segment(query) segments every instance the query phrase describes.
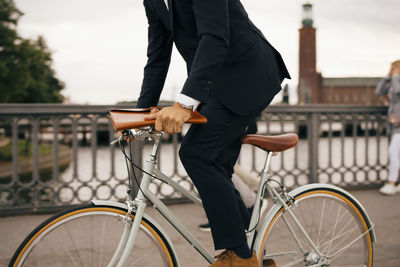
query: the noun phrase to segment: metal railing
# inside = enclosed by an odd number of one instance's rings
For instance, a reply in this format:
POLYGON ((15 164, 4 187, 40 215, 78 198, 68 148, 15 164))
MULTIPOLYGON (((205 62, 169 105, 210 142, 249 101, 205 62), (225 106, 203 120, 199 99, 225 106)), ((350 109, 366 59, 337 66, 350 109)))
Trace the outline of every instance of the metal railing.
MULTIPOLYGON (((95 106, 44 104, 1 104, 0 109, 0 157, 0 198, 0 214, 20 213, 28 211, 47 212, 86 202, 91 199, 125 200, 127 186, 127 173, 124 159, 118 147, 108 145, 116 135, 106 112, 111 108, 131 106, 95 106)), ((268 107, 262 114, 258 121, 259 134, 278 134, 286 132, 297 132, 300 137, 299 143, 295 148, 279 154, 272 161, 272 172, 274 177, 282 182, 290 189, 303 184, 314 182, 332 183, 346 188, 358 188, 377 187, 387 176, 388 155, 388 138, 385 134, 386 114, 386 107, 324 106, 299 106, 278 105, 268 107)), ((185 187, 195 190, 178 158, 179 141, 181 136, 166 136, 160 151, 159 166, 161 170, 185 187)), ((249 145, 244 145, 239 160, 242 167, 255 173, 261 170, 265 155, 261 150, 249 145)), ((160 195, 167 202, 181 201, 182 197, 167 185, 155 181, 151 186, 152 190, 160 195)), ((149 144, 135 144, 135 161, 141 165, 142 158, 151 148, 149 144)))

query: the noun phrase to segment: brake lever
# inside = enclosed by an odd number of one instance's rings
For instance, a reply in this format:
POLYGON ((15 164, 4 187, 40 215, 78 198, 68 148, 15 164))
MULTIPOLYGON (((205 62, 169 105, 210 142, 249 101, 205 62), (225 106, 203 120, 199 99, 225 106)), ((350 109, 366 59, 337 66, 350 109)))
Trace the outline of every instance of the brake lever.
POLYGON ((131 130, 124 130, 120 132, 123 134, 116 139, 111 142, 110 145, 114 145, 116 143, 121 141, 121 139, 127 141, 128 143, 127 139, 130 139, 131 142, 133 140, 135 135, 137 134, 131 130))
POLYGON ((110 145, 114 145, 116 143, 120 141, 122 136, 120 137, 119 137, 111 142, 110 145))

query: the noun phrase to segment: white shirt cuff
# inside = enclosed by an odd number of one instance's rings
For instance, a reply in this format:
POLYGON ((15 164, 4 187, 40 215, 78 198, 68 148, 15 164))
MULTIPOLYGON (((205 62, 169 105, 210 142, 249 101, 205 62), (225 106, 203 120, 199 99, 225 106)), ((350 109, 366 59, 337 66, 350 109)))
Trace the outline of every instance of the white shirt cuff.
POLYGON ((201 102, 193 98, 181 93, 182 94, 179 94, 176 100, 176 102, 180 103, 186 106, 193 106, 193 110, 191 111, 195 111, 201 102))

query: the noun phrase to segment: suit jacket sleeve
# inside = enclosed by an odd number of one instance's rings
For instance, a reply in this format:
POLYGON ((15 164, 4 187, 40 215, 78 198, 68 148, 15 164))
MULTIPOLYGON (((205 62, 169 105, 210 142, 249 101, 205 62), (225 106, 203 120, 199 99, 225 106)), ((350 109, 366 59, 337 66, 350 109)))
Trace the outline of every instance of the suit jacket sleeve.
POLYGON ((158 16, 156 9, 149 0, 144 0, 144 3, 146 14, 148 21, 148 41, 147 56, 148 58, 147 63, 144 69, 144 76, 140 96, 138 100, 137 107, 142 108, 153 106, 156 106, 159 100, 161 92, 163 88, 170 62, 173 42, 172 35, 161 22, 158 16))
POLYGON ((187 79, 184 85, 181 93, 205 103, 207 97, 210 85, 215 78, 222 67, 226 57, 229 44, 229 28, 228 5, 228 0, 193 0, 193 5, 192 7, 194 14, 199 37, 199 42, 193 62, 187 79))

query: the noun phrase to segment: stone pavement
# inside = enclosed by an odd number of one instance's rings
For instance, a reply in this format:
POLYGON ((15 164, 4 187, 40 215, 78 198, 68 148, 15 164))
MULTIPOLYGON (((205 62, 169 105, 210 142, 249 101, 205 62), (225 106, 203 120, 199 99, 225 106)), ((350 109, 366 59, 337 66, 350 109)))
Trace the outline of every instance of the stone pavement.
MULTIPOLYGON (((363 204, 375 226, 377 241, 375 244, 374 261, 374 267, 400 267, 400 194, 393 196, 384 196, 379 194, 378 190, 358 190, 350 192, 363 204)), ((0 217, 0 266, 6 266, 13 253, 25 236, 41 222, 52 215, 20 215, 22 216, 0 217)), ((203 210, 199 207, 193 204, 183 204, 170 206, 175 213, 192 232, 209 250, 214 252, 210 233, 200 231, 197 227, 199 223, 205 222, 205 216, 203 210)), ((195 267, 208 266, 207 262, 169 225, 157 214, 152 210, 146 211, 149 215, 156 219, 161 218, 159 222, 168 233, 177 250, 178 256, 183 267, 195 267)))

